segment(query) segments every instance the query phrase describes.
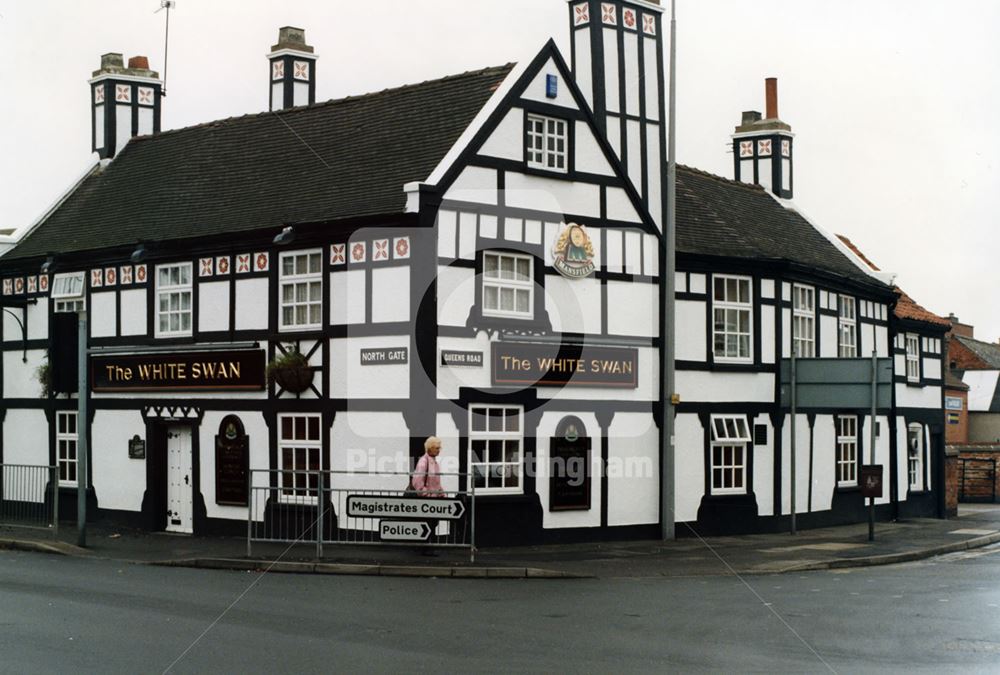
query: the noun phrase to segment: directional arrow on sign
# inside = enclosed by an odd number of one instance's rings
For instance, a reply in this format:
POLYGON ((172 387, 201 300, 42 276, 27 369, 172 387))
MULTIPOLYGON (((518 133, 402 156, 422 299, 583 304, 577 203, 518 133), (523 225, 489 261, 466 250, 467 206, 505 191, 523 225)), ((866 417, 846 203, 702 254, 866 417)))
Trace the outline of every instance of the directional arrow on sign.
POLYGON ((368 518, 423 519, 433 520, 437 519, 456 520, 461 518, 465 511, 465 506, 460 499, 393 497, 370 495, 347 495, 347 515, 351 517, 368 518))
POLYGON ((388 521, 384 520, 380 522, 380 536, 383 541, 426 541, 429 537, 431 533, 431 528, 426 521, 388 521))

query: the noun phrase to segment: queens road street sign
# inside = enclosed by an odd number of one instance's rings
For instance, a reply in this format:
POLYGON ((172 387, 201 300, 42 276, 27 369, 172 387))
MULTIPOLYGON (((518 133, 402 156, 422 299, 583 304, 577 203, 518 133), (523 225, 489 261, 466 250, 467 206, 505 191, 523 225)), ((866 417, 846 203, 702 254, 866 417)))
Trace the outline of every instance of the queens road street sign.
POLYGON ((431 519, 442 519, 455 520, 461 518, 465 510, 463 503, 458 499, 436 498, 416 498, 363 495, 347 495, 347 513, 348 517, 373 518, 431 519))
POLYGON ((431 529, 426 521, 396 521, 382 520, 379 527, 380 537, 383 541, 426 541, 431 533, 431 529))

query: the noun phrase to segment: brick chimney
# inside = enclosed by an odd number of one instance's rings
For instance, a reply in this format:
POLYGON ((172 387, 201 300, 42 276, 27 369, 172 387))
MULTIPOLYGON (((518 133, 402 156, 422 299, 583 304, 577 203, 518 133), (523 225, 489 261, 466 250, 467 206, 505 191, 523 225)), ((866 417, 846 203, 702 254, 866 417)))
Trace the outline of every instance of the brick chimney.
POLYGON ((94 72, 90 81, 92 108, 92 149, 102 159, 112 159, 132 137, 160 132, 162 86, 158 73, 149 68, 148 59, 144 56, 132 56, 126 67, 121 53, 108 53, 101 56, 101 67, 94 72))
POLYGON ((762 185, 779 197, 789 199, 793 196, 793 135, 789 125, 778 118, 777 78, 766 78, 765 83, 765 117, 759 111, 746 111, 742 113, 742 119, 732 136, 735 173, 736 180, 762 185))
POLYGON ((309 105, 315 102, 316 55, 313 48, 305 43, 304 29, 287 26, 279 29, 278 43, 272 46, 268 55, 270 75, 269 109, 273 111, 298 106, 309 105))
POLYGON ((974 326, 960 322, 959 318, 952 312, 947 318, 952 325, 950 333, 955 335, 974 339, 974 326))

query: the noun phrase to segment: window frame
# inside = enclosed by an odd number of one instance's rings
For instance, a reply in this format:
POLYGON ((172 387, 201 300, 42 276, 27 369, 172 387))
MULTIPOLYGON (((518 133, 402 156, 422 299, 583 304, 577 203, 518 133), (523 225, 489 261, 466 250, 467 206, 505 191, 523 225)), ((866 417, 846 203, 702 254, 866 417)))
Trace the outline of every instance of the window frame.
POLYGON ((738 495, 747 494, 749 490, 747 478, 748 474, 749 455, 752 439, 749 422, 746 415, 714 415, 710 416, 709 481, 711 495, 738 495), (730 455, 731 461, 726 461, 726 449, 731 451, 730 455), (729 487, 725 486, 727 473, 731 483, 729 487), (717 462, 717 450, 720 456, 717 462), (738 476, 740 485, 736 485, 738 476))
POLYGON ((58 486, 63 487, 77 487, 79 483, 78 468, 79 429, 78 420, 78 411, 56 411, 55 427, 55 456, 58 473, 58 486), (62 420, 72 420, 73 426, 73 432, 63 431, 61 424, 62 420), (70 468, 72 468, 72 474, 75 478, 69 479, 70 468), (67 477, 64 479, 64 468, 67 477), (66 452, 62 452, 65 446, 66 452))
POLYGON ((797 358, 814 358, 816 354, 816 287, 800 284, 793 284, 792 289, 792 350, 797 358), (800 307, 799 301, 806 293, 810 299, 809 308, 800 307), (810 327, 808 336, 802 336, 802 327, 805 323, 810 327), (809 346, 808 354, 802 352, 799 348, 800 344, 809 346), (801 297, 799 291, 804 292, 801 297))
POLYGON ((53 275, 49 297, 52 303, 54 313, 78 313, 86 310, 86 272, 61 273, 53 275), (63 290, 58 287, 66 284, 60 282, 68 282, 76 287, 63 290))
POLYGON ((524 158, 528 168, 537 170, 564 174, 569 173, 569 162, 571 154, 569 150, 570 136, 570 125, 569 120, 551 116, 528 112, 525 117, 524 146, 524 158), (549 148, 549 140, 562 141, 562 150, 549 148), (550 166, 549 162, 553 157, 558 163, 561 159, 561 166, 550 166), (537 131, 533 125, 540 122, 542 126, 541 132, 537 131), (557 129, 551 132, 549 128, 550 124, 556 125, 557 129), (535 139, 539 139, 541 144, 540 148, 535 145, 535 139), (541 160, 535 159, 535 155, 540 155, 541 160), (558 128, 561 127, 561 134, 558 128))
POLYGON ((320 248, 280 252, 278 263, 278 330, 285 332, 318 330, 323 328, 323 295, 324 291, 323 252, 320 248), (294 322, 295 309, 305 306, 308 320, 313 307, 318 307, 319 313, 318 321, 314 322, 310 320, 304 323, 294 322), (285 273, 285 261, 290 258, 305 258, 307 271, 303 273, 294 271, 297 263, 293 262, 293 273, 285 273), (303 284, 306 289, 307 298, 303 302, 295 299, 296 291, 293 289, 293 300, 286 304, 285 287, 296 289, 303 284), (293 308, 293 323, 285 323, 285 307, 293 308), (315 272, 308 271, 312 255, 318 260, 319 269, 315 272), (312 284, 318 284, 319 290, 317 298, 312 300, 311 294, 312 284))
POLYGON ((907 440, 906 444, 907 450, 908 488, 911 492, 925 491, 923 465, 924 443, 924 430, 920 424, 908 424, 907 429, 907 440), (916 446, 911 445, 913 436, 917 441, 916 446))
POLYGON ((480 276, 481 312, 484 317, 491 317, 524 320, 533 320, 535 316, 535 292, 534 271, 535 259, 532 255, 502 250, 491 249, 483 251, 482 258, 482 270, 480 276), (514 260, 512 272, 517 277, 517 261, 527 261, 528 279, 504 279, 499 276, 503 271, 502 267, 504 258, 514 260), (500 308, 502 295, 504 290, 511 290, 514 294, 514 310, 505 310, 500 308), (516 310, 518 291, 527 292, 527 310, 523 312, 516 310), (487 273, 487 258, 497 257, 497 277, 490 277, 487 273), (497 289, 496 297, 497 307, 493 308, 488 305, 488 287, 497 289))
POLYGON ((723 363, 754 363, 754 325, 753 278, 748 276, 721 274, 712 274, 712 352, 715 361, 723 363), (729 312, 745 313, 747 332, 743 333, 738 330, 734 333, 727 331, 728 323, 725 319, 729 312), (737 297, 735 301, 728 298, 728 281, 737 281, 737 297), (736 338, 737 356, 728 355, 728 340, 731 336, 736 338), (747 299, 744 303, 739 300, 742 283, 746 283, 747 299), (739 338, 746 336, 746 354, 740 354, 739 338), (719 281, 723 282, 722 288, 725 299, 719 300, 717 294, 719 281), (717 314, 720 310, 725 313, 720 332, 717 314), (723 354, 719 353, 717 340, 721 336, 724 340, 723 354))
POLYGON ((280 476, 277 489, 279 502, 291 504, 316 504, 318 500, 318 482, 314 484, 308 474, 291 474, 291 485, 286 485, 284 471, 322 471, 323 426, 321 413, 278 413, 277 418, 277 460, 280 476), (305 420, 304 425, 307 437, 311 426, 308 420, 316 419, 316 439, 295 437, 297 419, 305 420), (305 450, 305 468, 298 468, 296 450, 305 450), (292 450, 292 468, 287 468, 285 462, 285 449, 292 450), (286 438, 284 421, 292 420, 292 437, 286 438), (315 469, 310 468, 313 453, 315 453, 315 469))
MULTIPOLYGON (((472 490, 474 486, 475 492, 480 495, 493 494, 511 495, 524 493, 524 407, 520 405, 494 404, 481 404, 477 403, 468 405, 468 438, 467 455, 468 465, 467 489, 472 490), (494 464, 503 469, 511 466, 516 472, 517 482, 515 486, 502 485, 498 487, 489 487, 489 474, 494 464), (517 455, 514 461, 508 461, 503 457, 500 462, 490 461, 490 441, 502 443, 503 451, 506 451, 506 442, 517 441, 517 455), (499 431, 489 431, 490 413, 493 409, 501 411, 500 417, 503 421, 504 429, 499 431), (474 443, 484 441, 486 451, 485 460, 474 461, 474 443), (517 429, 512 431, 507 429, 508 411, 516 411, 517 429), (485 467, 482 487, 475 485, 476 476, 476 465, 485 467), (485 429, 476 429, 476 416, 478 411, 482 411, 485 429)), ((502 483, 506 482, 508 475, 505 470, 501 474, 502 483)))
POLYGON ((919 383, 921 379, 921 372, 920 337, 916 334, 907 332, 904 336, 906 379, 908 383, 919 383), (914 349, 911 352, 911 343, 914 349))
POLYGON ((858 358, 857 329, 857 301, 855 297, 841 294, 838 298, 838 358, 858 358), (845 342, 845 336, 849 336, 850 342, 845 342), (845 313, 846 307, 850 307, 850 311, 845 313), (852 353, 844 353, 848 351, 852 353))
POLYGON ((194 286, 193 263, 188 262, 158 264, 155 268, 154 307, 155 316, 154 323, 154 337, 159 338, 166 338, 189 337, 193 335, 193 330, 195 317, 194 304, 194 286), (164 285, 161 281, 161 273, 174 269, 187 271, 187 283, 181 283, 164 285), (161 326, 161 320, 165 313, 167 317, 175 315, 180 317, 180 324, 183 325, 183 318, 186 314, 188 320, 188 327, 175 330, 164 330, 161 326), (178 309, 168 309, 164 312, 161 306, 161 297, 177 295, 180 299, 178 309), (184 310, 182 298, 186 295, 188 300, 188 308, 184 310))
POLYGON ((857 415, 836 415, 835 420, 835 439, 836 483, 838 488, 851 487, 858 487, 858 483, 860 454, 859 449, 859 421, 857 415), (853 429, 845 430, 843 423, 851 423, 853 429))

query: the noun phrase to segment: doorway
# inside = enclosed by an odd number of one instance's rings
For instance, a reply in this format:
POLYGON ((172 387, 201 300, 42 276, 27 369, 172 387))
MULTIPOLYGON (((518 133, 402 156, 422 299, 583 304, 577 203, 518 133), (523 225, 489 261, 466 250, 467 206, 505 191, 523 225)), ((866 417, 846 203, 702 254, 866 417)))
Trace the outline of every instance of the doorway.
POLYGON ((170 532, 193 534, 192 436, 192 427, 176 426, 167 428, 167 521, 165 529, 170 532))

